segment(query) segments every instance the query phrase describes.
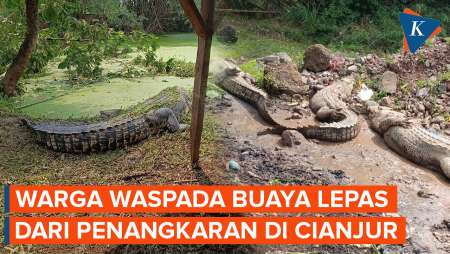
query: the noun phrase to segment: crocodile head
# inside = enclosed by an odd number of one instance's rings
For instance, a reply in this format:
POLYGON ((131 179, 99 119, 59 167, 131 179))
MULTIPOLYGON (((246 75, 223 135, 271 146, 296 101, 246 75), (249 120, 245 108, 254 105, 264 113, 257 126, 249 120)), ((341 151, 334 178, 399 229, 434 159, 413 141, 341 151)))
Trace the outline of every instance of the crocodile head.
POLYGON ((381 134, 385 133, 390 127, 395 126, 401 126, 406 127, 410 123, 408 118, 404 114, 395 111, 387 107, 379 106, 372 106, 367 109, 369 114, 370 124, 371 128, 377 132, 381 134))
POLYGON ((241 71, 238 66, 234 63, 228 60, 221 60, 223 61, 218 61, 213 63, 211 67, 211 71, 212 71, 214 75, 214 79, 219 83, 225 79, 229 77, 231 77, 238 76, 241 72, 241 71))

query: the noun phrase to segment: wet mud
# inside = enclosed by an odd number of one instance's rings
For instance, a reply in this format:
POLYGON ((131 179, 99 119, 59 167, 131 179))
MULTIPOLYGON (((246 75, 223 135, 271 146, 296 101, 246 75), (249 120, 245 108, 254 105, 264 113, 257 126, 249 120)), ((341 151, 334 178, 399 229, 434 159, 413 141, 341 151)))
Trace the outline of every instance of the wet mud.
MULTIPOLYGON (((449 253, 450 227, 444 227, 443 223, 450 220, 450 182, 438 172, 417 165, 403 158, 388 148, 384 143, 383 139, 370 129, 365 119, 361 116, 362 129, 358 137, 351 141, 343 143, 331 143, 314 140, 309 140, 294 147, 283 146, 280 135, 257 135, 271 126, 264 122, 252 106, 233 97, 227 95, 222 101, 210 109, 217 117, 222 124, 224 132, 224 141, 229 150, 228 159, 234 159, 241 165, 241 169, 236 173, 236 182, 248 184, 348 184, 371 185, 394 185, 398 187, 398 214, 389 216, 406 216, 408 224, 408 243, 404 246, 377 246, 378 251, 389 253, 394 250, 403 253, 449 253)), ((333 251, 329 253, 346 253, 333 251)), ((359 253, 359 251, 348 253, 359 253)))

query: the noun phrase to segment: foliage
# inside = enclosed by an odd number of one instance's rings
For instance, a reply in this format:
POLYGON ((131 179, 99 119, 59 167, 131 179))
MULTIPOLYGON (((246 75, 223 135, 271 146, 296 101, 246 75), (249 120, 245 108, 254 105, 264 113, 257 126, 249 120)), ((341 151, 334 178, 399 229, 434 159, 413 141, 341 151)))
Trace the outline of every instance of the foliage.
POLYGON ((139 55, 133 60, 133 64, 138 65, 142 65, 147 68, 149 73, 154 75, 159 74, 168 74, 173 75, 179 77, 193 77, 195 73, 195 64, 188 62, 171 58, 166 61, 165 62, 162 58, 158 58, 156 53, 157 49, 153 46, 143 48, 144 52, 144 57, 139 55))
POLYGON ((58 42, 46 39, 46 38, 50 37, 46 34, 49 32, 45 30, 40 32, 42 38, 38 42, 36 48, 33 53, 30 59, 26 73, 29 74, 36 74, 43 73, 45 69, 49 62, 59 55, 61 51, 61 47, 58 42))
POLYGON ((333 0, 329 1, 321 0, 309 0, 307 1, 296 1, 296 4, 288 8, 286 18, 295 24, 301 25, 302 32, 299 34, 288 33, 292 39, 299 39, 305 36, 309 37, 313 37, 316 42, 327 44, 331 43, 344 45, 350 48, 364 48, 371 49, 375 48, 384 51, 394 51, 400 47, 403 34, 398 19, 399 14, 404 8, 408 7, 413 9, 426 16, 438 18, 442 23, 444 37, 448 32, 446 25, 448 27, 450 16, 450 6, 441 0, 437 0, 424 2, 416 2, 412 4, 405 4, 400 1, 396 2, 384 0, 365 0, 361 1, 345 0, 333 0))
POLYGON ((21 36, 25 31, 25 27, 21 23, 14 21, 21 15, 17 14, 13 14, 6 16, 0 16, 0 38, 2 38, 0 41, 0 74, 4 73, 9 65, 13 60, 18 50, 19 50, 20 44, 22 40, 21 36))
POLYGON ((373 100, 375 101, 379 101, 383 99, 384 97, 388 96, 387 92, 386 92, 383 90, 378 90, 380 91, 376 91, 373 96, 373 100))
POLYGON ((183 32, 192 30, 188 20, 179 4, 178 0, 123 0, 125 6, 138 17, 144 30, 150 32, 183 32))
MULTIPOLYGON (((72 69, 70 73, 74 75, 78 73, 83 75, 94 76, 99 75, 99 68, 83 64, 83 60, 70 59, 67 55, 77 51, 75 47, 80 46, 79 52, 85 57, 94 56, 95 60, 91 65, 97 65, 98 56, 97 52, 88 52, 92 50, 99 50, 106 57, 117 57, 131 52, 133 44, 155 43, 153 35, 143 35, 130 30, 139 28, 134 23, 135 16, 124 7, 119 0, 94 1, 90 0, 76 0, 72 1, 62 0, 40 0, 40 25, 39 40, 31 58, 26 73, 31 74, 42 73, 49 62, 59 56, 66 55, 65 59, 60 67, 65 66, 72 69), (120 31, 114 31, 110 28, 120 30, 120 21, 132 27, 124 32, 120 31), (81 70, 82 66, 88 67, 86 71, 81 70), (98 43, 96 47, 91 46, 93 42, 98 43)), ((9 39, 0 41, 0 73, 4 72, 17 54, 26 29, 24 15, 24 1, 1 0, 0 13, 0 37, 9 39)))
POLYGON ((255 78, 257 84, 261 86, 263 82, 264 76, 264 72, 262 66, 258 66, 258 64, 256 60, 252 60, 240 66, 241 70, 249 74, 253 77, 255 78))
POLYGON ((58 68, 64 69, 67 68, 71 79, 75 80, 79 77, 87 79, 97 79, 101 76, 102 72, 100 66, 102 59, 102 52, 95 43, 87 44, 82 44, 78 42, 74 42, 66 49, 65 54, 66 56, 64 60, 59 64, 58 68))
POLYGON ((105 56, 110 57, 118 57, 122 55, 125 55, 132 52, 132 48, 131 47, 128 43, 129 39, 123 32, 111 32, 107 34, 107 38, 105 38, 104 43, 104 47, 103 52, 105 56))
POLYGON ((166 72, 171 75, 178 77, 186 78, 189 77, 193 77, 195 74, 195 65, 194 63, 178 60, 171 58, 166 63, 166 72))
POLYGON ((94 0, 87 0, 85 4, 80 6, 81 8, 81 13, 88 13, 92 15, 98 19, 102 19, 111 27, 118 31, 123 31, 128 33, 141 27, 140 21, 134 13, 129 11, 125 6, 121 4, 121 1, 115 0, 104 0, 100 1, 94 0))

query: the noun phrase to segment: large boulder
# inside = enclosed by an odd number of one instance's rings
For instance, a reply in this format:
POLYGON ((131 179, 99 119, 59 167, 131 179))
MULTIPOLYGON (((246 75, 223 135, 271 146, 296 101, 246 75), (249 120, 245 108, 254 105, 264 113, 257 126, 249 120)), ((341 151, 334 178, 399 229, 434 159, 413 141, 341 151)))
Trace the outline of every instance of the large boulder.
POLYGON ((236 43, 238 40, 237 31, 233 26, 229 25, 225 26, 217 32, 217 37, 220 42, 227 43, 236 43))
POLYGON ((392 94, 396 92, 397 91, 398 75, 395 73, 391 71, 386 71, 382 76, 381 85, 381 89, 386 92, 392 94))
POLYGON ((278 95, 285 94, 289 95, 300 94, 306 94, 308 91, 308 86, 304 83, 303 83, 301 74, 298 71, 297 65, 292 62, 283 62, 278 64, 274 63, 269 63, 264 66, 264 87, 269 94, 274 95, 278 95))
POLYGON ((307 48, 304 55, 304 66, 307 70, 315 72, 319 72, 324 71, 330 68, 330 62, 332 58, 332 56, 331 51, 324 46, 320 44, 316 44, 307 48))

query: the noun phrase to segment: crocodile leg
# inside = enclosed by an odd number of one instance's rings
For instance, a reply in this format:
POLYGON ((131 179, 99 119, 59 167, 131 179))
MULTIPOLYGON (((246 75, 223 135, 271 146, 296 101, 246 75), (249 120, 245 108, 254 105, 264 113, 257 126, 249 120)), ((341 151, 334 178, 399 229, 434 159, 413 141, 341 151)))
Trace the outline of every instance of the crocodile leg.
POLYGON ((167 127, 170 132, 175 132, 179 130, 180 129, 180 125, 177 118, 176 118, 175 114, 171 111, 168 116, 167 119, 167 127))
POLYGON ((318 121, 323 122, 336 122, 341 120, 345 118, 345 115, 342 114, 342 110, 341 108, 337 109, 330 108, 326 106, 322 107, 321 107, 315 114, 318 121))
POLYGON ((330 107, 323 106, 325 107, 321 107, 316 113, 316 119, 322 122, 329 121, 329 118, 330 120, 332 113, 333 115, 334 110, 329 108, 330 107))

